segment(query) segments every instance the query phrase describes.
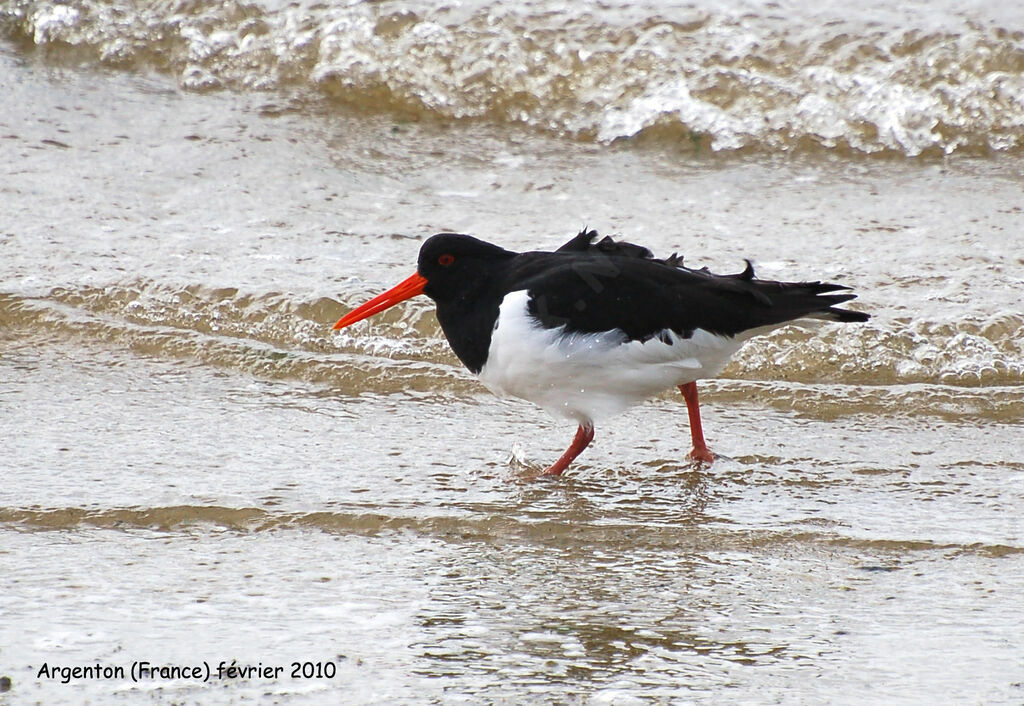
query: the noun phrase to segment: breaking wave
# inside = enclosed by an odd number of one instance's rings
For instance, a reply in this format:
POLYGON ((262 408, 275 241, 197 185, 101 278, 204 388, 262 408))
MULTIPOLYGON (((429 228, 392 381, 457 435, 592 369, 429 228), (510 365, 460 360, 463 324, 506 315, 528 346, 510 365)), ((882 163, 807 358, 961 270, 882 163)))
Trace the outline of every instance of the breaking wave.
POLYGON ((963 11, 955 2, 913 3, 896 8, 876 2, 854 8, 848 3, 631 2, 574 5, 553 0, 510 3, 475 1, 440 7, 424 2, 251 3, 178 0, 139 3, 122 0, 16 0, 0 4, 0 35, 60 57, 128 70, 157 70, 173 74, 184 89, 280 90, 299 97, 324 96, 358 110, 391 113, 409 120, 481 120, 522 125, 578 139, 607 143, 640 136, 700 150, 816 150, 903 155, 1018 152, 1024 144, 1024 10, 1011 3, 976 3, 963 11))

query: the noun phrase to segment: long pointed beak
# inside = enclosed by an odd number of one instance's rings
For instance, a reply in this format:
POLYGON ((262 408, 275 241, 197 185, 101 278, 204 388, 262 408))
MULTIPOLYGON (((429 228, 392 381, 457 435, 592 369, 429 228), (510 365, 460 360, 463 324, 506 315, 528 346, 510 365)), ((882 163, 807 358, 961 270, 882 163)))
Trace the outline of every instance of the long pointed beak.
POLYGON ((339 320, 332 328, 338 330, 381 312, 405 300, 422 293, 427 283, 427 279, 416 273, 391 289, 376 297, 350 312, 339 320))

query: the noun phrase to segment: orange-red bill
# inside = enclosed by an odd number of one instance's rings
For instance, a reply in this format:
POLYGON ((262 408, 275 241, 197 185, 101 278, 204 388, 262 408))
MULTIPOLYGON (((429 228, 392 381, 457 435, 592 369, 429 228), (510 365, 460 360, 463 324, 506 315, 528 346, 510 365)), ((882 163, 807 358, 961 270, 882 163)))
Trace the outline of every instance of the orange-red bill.
POLYGON ((376 297, 350 312, 343 317, 334 325, 333 329, 338 330, 381 312, 405 300, 422 293, 427 282, 425 278, 416 273, 391 289, 376 297))

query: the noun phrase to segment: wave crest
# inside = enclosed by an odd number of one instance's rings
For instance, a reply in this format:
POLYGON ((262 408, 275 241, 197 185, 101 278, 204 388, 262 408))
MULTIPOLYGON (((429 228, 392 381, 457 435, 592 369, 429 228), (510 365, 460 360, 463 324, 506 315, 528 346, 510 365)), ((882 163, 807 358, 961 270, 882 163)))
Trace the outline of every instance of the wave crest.
POLYGON ((923 19, 911 9, 874 18, 869 9, 832 13, 805 7, 739 13, 716 7, 629 4, 586 8, 540 2, 517 8, 485 2, 438 9, 366 3, 338 6, 292 4, 275 10, 245 3, 192 0, 146 5, 85 0, 72 4, 25 0, 0 11, 0 32, 54 52, 73 51, 114 66, 158 69, 175 74, 185 89, 308 89, 362 110, 404 113, 414 119, 477 119, 522 124, 580 139, 608 142, 640 136, 720 151, 817 149, 907 155, 1019 151, 1024 145, 1024 32, 1004 29, 1005 20, 979 20, 950 7, 930 6, 923 19))

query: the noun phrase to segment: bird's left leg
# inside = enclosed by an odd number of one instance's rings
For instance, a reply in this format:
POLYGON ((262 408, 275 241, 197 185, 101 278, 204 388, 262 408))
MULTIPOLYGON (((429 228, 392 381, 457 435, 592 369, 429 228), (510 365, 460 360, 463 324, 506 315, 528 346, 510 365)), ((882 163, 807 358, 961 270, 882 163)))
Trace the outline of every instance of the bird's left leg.
POLYGON ((690 382, 679 386, 687 405, 693 448, 688 456, 692 461, 709 464, 713 462, 714 456, 707 447, 703 434, 700 413, 696 383, 690 382))
POLYGON ((570 464, 590 443, 593 439, 594 435, 594 427, 591 425, 581 425, 578 428, 577 432, 572 442, 569 447, 556 462, 546 469, 541 475, 560 475, 570 464))

